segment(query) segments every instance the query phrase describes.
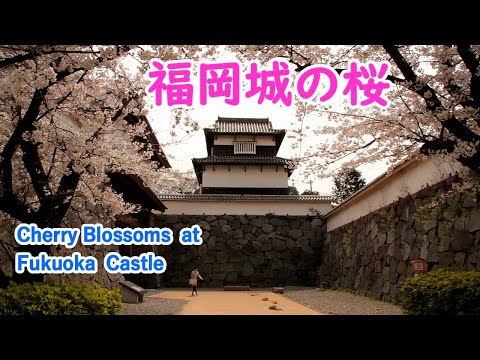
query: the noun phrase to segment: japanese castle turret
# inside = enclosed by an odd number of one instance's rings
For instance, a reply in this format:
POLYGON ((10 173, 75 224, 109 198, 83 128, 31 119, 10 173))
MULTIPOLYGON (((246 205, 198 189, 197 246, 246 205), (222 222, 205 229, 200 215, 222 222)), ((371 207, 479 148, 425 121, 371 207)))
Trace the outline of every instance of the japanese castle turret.
POLYGON ((288 168, 289 159, 278 157, 277 154, 286 133, 285 129, 274 129, 268 118, 225 118, 219 117, 213 128, 204 128, 207 149, 209 156, 202 158, 196 158, 192 159, 193 164, 202 194, 244 194, 267 195, 288 195, 288 179, 293 170, 288 168))

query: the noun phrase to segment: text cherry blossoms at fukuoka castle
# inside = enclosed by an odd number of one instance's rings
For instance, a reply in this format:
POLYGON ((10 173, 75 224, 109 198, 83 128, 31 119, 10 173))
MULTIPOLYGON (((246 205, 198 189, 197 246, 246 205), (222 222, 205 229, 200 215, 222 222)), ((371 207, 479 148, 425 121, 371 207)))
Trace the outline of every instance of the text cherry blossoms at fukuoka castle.
POLYGON ((154 93, 156 106, 187 107, 197 104, 206 105, 212 98, 222 98, 227 105, 238 105, 242 97, 239 89, 245 89, 244 98, 257 98, 258 105, 268 101, 274 104, 280 103, 291 107, 294 93, 298 100, 319 103, 327 103, 340 96, 345 98, 351 108, 375 106, 385 108, 391 103, 385 96, 392 86, 391 82, 386 79, 389 74, 390 66, 389 62, 371 62, 364 64, 350 59, 347 69, 340 72, 327 65, 311 65, 299 72, 293 82, 291 76, 295 73, 291 64, 279 58, 272 60, 263 68, 256 62, 249 62, 245 74, 241 74, 241 66, 237 61, 223 62, 200 62, 194 72, 194 62, 189 60, 180 60, 164 62, 155 59, 151 60, 148 75, 151 80, 145 92, 154 93))

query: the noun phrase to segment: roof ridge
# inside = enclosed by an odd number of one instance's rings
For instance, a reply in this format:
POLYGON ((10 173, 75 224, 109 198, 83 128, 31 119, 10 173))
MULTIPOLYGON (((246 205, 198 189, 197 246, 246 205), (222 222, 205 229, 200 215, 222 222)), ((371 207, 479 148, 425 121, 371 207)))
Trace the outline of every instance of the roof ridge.
POLYGON ((225 160, 229 160, 233 161, 238 160, 274 160, 286 162, 292 161, 293 160, 277 156, 269 155, 257 155, 251 154, 253 155, 211 155, 206 157, 198 158, 192 158, 192 161, 225 160))
POLYGON ((280 195, 248 194, 160 194, 156 196, 161 200, 165 200, 169 199, 173 200, 190 199, 209 199, 213 200, 221 198, 226 199, 243 200, 259 199, 272 200, 310 200, 331 201, 334 199, 334 195, 280 195))
POLYGON ((213 157, 249 157, 247 158, 254 157, 278 157, 280 156, 272 155, 267 155, 251 154, 239 155, 236 154, 232 155, 209 155, 206 157, 204 158, 213 157))
POLYGON ((217 122, 240 122, 244 121, 261 122, 270 122, 269 118, 249 118, 229 117, 221 117, 219 116, 216 121, 217 122))

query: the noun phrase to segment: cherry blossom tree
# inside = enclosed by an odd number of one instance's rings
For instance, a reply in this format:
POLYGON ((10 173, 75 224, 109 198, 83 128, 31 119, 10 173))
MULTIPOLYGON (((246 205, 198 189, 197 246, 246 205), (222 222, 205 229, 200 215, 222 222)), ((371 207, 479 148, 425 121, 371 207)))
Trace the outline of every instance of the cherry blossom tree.
POLYGON ((325 105, 296 102, 299 125, 294 132, 297 145, 312 135, 321 135, 325 141, 318 141, 300 156, 306 166, 305 176, 315 173, 322 176, 331 176, 335 169, 327 170, 328 165, 341 162, 343 166, 352 167, 384 159, 393 164, 409 156, 420 153, 426 155, 442 153, 453 157, 476 173, 480 172, 480 46, 463 45, 444 45, 426 46, 337 46, 275 45, 233 46, 229 47, 243 60, 258 59, 264 63, 275 57, 287 59, 298 72, 311 65, 324 64, 332 66, 340 75, 347 67, 349 59, 356 59, 362 62, 387 61, 391 63, 391 74, 386 78, 394 84, 388 95, 390 106, 385 109, 373 107, 368 108, 350 109, 345 104, 325 105))
POLYGON ((192 170, 183 172, 179 170, 171 168, 173 169, 165 169, 162 173, 162 182, 160 185, 158 181, 153 185, 154 189, 157 194, 193 194, 199 191, 199 185, 194 171, 192 170))
MULTIPOLYGON (((0 221, 12 223, 35 223, 40 227, 59 227, 68 211, 75 211, 82 221, 88 221, 91 215, 85 208, 86 203, 94 207, 99 205, 107 216, 111 217, 137 210, 137 205, 127 203, 109 185, 108 170, 137 174, 165 190, 169 186, 182 186, 177 173, 171 169, 163 169, 150 159, 157 149, 144 140, 150 130, 144 120, 128 124, 128 118, 140 119, 146 114, 145 89, 147 82, 144 77, 152 57, 168 60, 194 57, 214 50, 197 46, 151 46, 147 47, 123 45, 105 46, 15 46, 0 46, 0 221), (115 141, 122 136, 127 141, 115 141)), ((197 129, 198 125, 177 111, 174 122, 197 129)), ((17 251, 28 251, 35 255, 43 251, 49 253, 50 246, 16 247, 17 251)), ((41 276, 30 274, 13 274, 16 281, 41 280, 41 276)), ((14 246, 1 233, 0 249, 11 254, 6 246, 14 246)), ((5 274, 0 271, 0 281, 6 279, 5 274)))

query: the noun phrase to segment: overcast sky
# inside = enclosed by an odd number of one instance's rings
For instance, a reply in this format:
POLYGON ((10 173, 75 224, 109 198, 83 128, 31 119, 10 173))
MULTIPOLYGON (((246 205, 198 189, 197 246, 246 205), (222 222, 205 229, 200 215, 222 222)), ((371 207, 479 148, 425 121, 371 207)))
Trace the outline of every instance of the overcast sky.
MULTIPOLYGON (((288 130, 294 128, 291 123, 297 124, 294 108, 290 108, 255 104, 250 106, 246 104, 237 106, 207 106, 188 111, 191 118, 199 123, 201 128, 212 126, 218 116, 225 117, 256 117, 261 118, 268 117, 272 123, 274 128, 288 130)), ((165 146, 163 148, 172 167, 184 171, 193 170, 191 159, 195 157, 206 157, 207 153, 204 132, 200 130, 189 136, 182 132, 178 132, 183 141, 171 145, 165 146)), ((171 141, 169 133, 170 111, 156 109, 147 116, 161 143, 171 141)), ((372 165, 362 165, 359 169, 368 182, 387 170, 387 166, 383 164, 374 164, 372 165)), ((288 184, 294 184, 300 192, 310 188, 309 179, 305 179, 302 175, 302 165, 294 171, 288 184)), ((333 184, 332 179, 320 179, 312 177, 312 189, 322 194, 330 194, 333 184)), ((298 149, 291 149, 292 139, 285 138, 277 155, 286 158, 292 158, 298 155, 298 149)), ((316 138, 308 137, 305 142, 315 142, 316 138)))

